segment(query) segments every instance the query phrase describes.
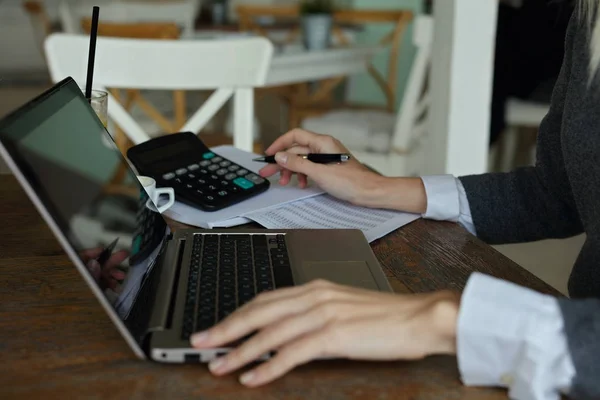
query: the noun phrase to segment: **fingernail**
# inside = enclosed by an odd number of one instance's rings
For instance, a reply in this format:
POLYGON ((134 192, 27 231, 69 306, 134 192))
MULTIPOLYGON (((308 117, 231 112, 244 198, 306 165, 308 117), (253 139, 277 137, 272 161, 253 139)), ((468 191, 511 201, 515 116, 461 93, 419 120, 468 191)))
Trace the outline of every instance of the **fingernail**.
POLYGON ((214 372, 221 368, 225 365, 225 361, 223 357, 215 359, 209 363, 209 369, 213 372, 214 372))
POLYGON ((241 375, 240 379, 240 383, 244 385, 250 384, 254 379, 255 378, 255 374, 252 372, 248 372, 246 373, 241 375))
POLYGON ((193 346, 199 345, 206 341, 208 337, 208 333, 206 332, 198 332, 200 333, 193 334, 191 337, 191 342, 193 346))
POLYGON ((286 164, 288 159, 288 157, 286 153, 280 152, 275 155, 275 160, 283 164, 286 164))

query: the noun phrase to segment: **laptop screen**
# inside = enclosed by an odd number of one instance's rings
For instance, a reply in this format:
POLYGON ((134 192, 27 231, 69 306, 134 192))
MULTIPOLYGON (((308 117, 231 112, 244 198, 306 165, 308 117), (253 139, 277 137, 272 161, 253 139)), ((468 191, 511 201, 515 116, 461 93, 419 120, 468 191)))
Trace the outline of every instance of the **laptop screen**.
POLYGON ((84 264, 96 283, 122 319, 126 319, 147 273, 153 266, 164 241, 169 232, 164 219, 146 205, 147 195, 105 129, 73 80, 67 79, 0 122, 0 140, 84 264))

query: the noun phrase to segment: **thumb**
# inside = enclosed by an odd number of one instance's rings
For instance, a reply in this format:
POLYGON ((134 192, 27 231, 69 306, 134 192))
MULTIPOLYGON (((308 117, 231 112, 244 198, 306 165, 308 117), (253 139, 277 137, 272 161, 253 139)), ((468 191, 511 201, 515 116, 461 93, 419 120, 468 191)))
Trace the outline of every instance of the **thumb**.
POLYGON ((301 173, 309 176, 314 175, 319 166, 316 164, 293 153, 285 152, 279 152, 275 155, 275 159, 280 166, 286 169, 297 173, 301 173))

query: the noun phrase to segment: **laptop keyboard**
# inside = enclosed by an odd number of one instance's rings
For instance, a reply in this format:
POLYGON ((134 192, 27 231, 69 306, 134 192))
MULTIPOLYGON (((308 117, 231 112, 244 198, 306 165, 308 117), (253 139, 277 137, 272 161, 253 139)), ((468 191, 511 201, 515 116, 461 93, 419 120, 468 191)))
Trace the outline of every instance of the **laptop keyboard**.
POLYGON ((293 279, 284 235, 226 235, 205 234, 194 236, 193 251, 189 273, 182 333, 182 339, 187 340, 193 332, 209 328, 255 297, 258 293, 293 285, 293 279))

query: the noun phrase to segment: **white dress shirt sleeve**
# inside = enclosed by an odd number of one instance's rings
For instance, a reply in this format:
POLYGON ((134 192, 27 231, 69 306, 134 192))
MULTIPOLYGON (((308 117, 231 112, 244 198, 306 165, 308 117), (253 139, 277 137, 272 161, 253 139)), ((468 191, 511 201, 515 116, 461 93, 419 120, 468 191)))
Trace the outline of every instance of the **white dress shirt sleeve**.
POLYGON ((567 394, 575 374, 575 369, 569 353, 565 335, 563 319, 556 299, 496 278, 478 273, 474 273, 469 280, 462 296, 457 329, 457 352, 459 367, 463 382, 467 385, 478 386, 499 386, 508 387, 510 398, 522 400, 551 400, 560 398, 560 391, 567 394))
MULTIPOLYGON (((567 393, 576 372, 569 353, 563 325, 563 319, 556 299, 513 284, 475 272, 469 280, 462 296, 457 331, 457 354, 462 380, 466 385, 479 386, 508 386, 510 397, 518 400, 558 399, 560 392, 567 393)), ((460 180, 450 175, 422 176, 427 196, 427 209, 423 218, 458 222, 475 236, 476 232, 465 190, 460 180)))
POLYGON ((427 199, 427 208, 426 213, 422 215, 424 218, 436 220, 458 222, 471 233, 476 235, 475 227, 472 218, 467 196, 464 188, 460 180, 451 175, 438 175, 436 176, 425 176, 421 177, 425 188, 427 199))

